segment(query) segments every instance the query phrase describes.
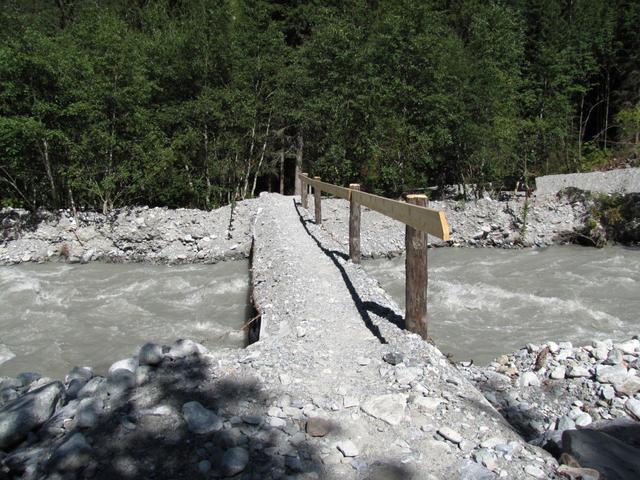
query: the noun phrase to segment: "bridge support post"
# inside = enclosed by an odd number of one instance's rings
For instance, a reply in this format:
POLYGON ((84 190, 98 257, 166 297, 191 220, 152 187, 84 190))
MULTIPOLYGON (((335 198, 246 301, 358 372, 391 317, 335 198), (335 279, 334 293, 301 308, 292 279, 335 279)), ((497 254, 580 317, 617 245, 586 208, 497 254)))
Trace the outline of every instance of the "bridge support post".
MULTIPOLYGON (((315 222, 318 226, 322 223, 321 204, 321 189, 314 186, 314 195, 315 217, 315 222)), ((314 177, 314 179, 320 181, 322 177, 314 177)))
MULTIPOLYGON (((353 198, 350 198, 349 236, 349 255, 352 262, 358 264, 361 262, 360 236, 361 218, 361 206, 355 202, 353 198)), ((350 184, 349 188, 353 190, 360 190, 360 184, 350 184)))
MULTIPOLYGON (((301 197, 302 207, 306 209, 308 208, 308 184, 303 181, 305 180, 301 178, 300 180, 301 186, 301 197)), ((301 173, 302 177, 306 177, 309 175, 306 173, 301 173)))
MULTIPOLYGON (((408 330, 419 335, 427 340, 427 286, 428 282, 427 273, 427 234, 407 225, 405 238, 406 250, 406 304, 405 325, 408 330)), ((407 195, 407 202, 415 205, 426 206, 427 197, 423 195, 407 195)))

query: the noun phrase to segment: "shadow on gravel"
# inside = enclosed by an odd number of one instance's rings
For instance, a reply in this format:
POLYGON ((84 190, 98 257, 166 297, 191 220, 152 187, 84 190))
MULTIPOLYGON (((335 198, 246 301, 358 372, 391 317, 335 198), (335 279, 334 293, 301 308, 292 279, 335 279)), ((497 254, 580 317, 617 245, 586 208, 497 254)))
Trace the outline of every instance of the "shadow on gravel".
POLYGON ((266 394, 260 383, 241 379, 212 381, 207 362, 197 355, 174 361, 164 361, 161 367, 151 371, 149 381, 142 386, 132 390, 118 401, 108 400, 116 406, 102 416, 98 427, 84 434, 93 439, 93 457, 97 462, 93 479, 184 479, 233 477, 238 478, 282 478, 286 475, 304 472, 316 472, 322 479, 321 462, 315 448, 304 439, 304 424, 274 427, 267 423, 267 410, 276 399, 266 394), (215 411, 224 423, 224 427, 210 433, 198 434, 191 432, 183 420, 182 405, 195 400, 206 408, 215 411), (244 464, 241 456, 249 454, 245 469, 239 466, 235 471, 230 470, 229 451, 234 453, 236 466, 244 464))
POLYGON ((343 266, 338 259, 348 260, 348 256, 341 252, 325 248, 317 237, 310 231, 304 218, 300 210, 300 204, 293 199, 294 206, 304 229, 325 255, 330 258, 339 271, 360 315, 366 326, 371 332, 382 344, 388 343, 377 326, 373 322, 370 313, 376 315, 389 321, 402 329, 405 329, 404 319, 392 310, 386 307, 370 301, 364 302, 361 298, 343 266))

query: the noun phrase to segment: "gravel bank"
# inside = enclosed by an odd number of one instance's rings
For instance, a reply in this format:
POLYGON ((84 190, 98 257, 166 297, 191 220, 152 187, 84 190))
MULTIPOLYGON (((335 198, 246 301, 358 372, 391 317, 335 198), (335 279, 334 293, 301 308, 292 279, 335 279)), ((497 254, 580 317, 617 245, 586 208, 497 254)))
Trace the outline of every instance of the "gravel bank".
MULTIPOLYGON (((431 201, 428 207, 444 211, 450 228, 451 240, 445 243, 434 237, 428 238, 432 246, 441 246, 517 248, 524 246, 536 246, 541 247, 570 242, 575 232, 584 228, 587 211, 584 201, 565 197, 534 197, 527 201, 523 199, 501 201, 485 198, 475 201, 431 201)), ((362 207, 361 245, 362 255, 366 257, 377 257, 398 254, 404 251, 404 225, 376 212, 362 207)), ((323 227, 342 245, 348 245, 349 203, 341 199, 322 199, 323 227)), ((310 197, 309 211, 313 213, 313 197, 310 197)))
POLYGON ((536 178, 536 193, 539 195, 554 195, 567 187, 571 187, 596 193, 627 193, 640 192, 640 168, 625 168, 601 172, 581 173, 554 175, 549 175, 536 178))
POLYGON ((80 212, 74 217, 70 211, 42 212, 32 215, 23 210, 3 209, 0 213, 0 221, 2 225, 2 241, 0 245, 0 265, 18 264, 23 262, 66 261, 73 263, 93 261, 114 262, 185 263, 215 263, 221 260, 248 257, 251 243, 250 227, 255 213, 253 201, 238 202, 233 212, 230 206, 211 211, 143 207, 119 210, 107 216, 92 212, 80 212))

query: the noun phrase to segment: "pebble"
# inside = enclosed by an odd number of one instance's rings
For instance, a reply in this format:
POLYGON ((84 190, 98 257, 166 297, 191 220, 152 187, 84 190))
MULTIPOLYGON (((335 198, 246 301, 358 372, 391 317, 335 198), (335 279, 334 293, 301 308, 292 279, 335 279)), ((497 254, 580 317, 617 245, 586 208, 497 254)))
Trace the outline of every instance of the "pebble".
POLYGON ((394 366, 399 364, 403 362, 403 355, 397 352, 389 352, 383 356, 383 360, 387 363, 394 366))
POLYGON ((338 450, 342 453, 344 457, 355 457, 359 455, 359 451, 355 444, 350 440, 344 440, 339 442, 338 442, 336 446, 338 450))
POLYGON ((249 452, 245 449, 241 447, 233 447, 224 453, 221 464, 223 474, 227 477, 231 477, 244 471, 249 463, 249 452))
POLYGON ((542 479, 546 478, 544 471, 540 468, 536 466, 532 465, 526 465, 524 469, 525 473, 535 478, 542 479))
POLYGON ((557 366, 559 367, 556 367, 551 371, 550 378, 558 380, 564 379, 566 374, 566 367, 562 366, 557 366))
POLYGON ((455 444, 459 444, 464 438, 456 431, 450 428, 445 426, 438 429, 438 433, 443 437, 451 442, 455 444))
POLYGON ((182 413, 187 425, 188 429, 193 432, 199 434, 204 434, 218 431, 223 428, 223 422, 221 418, 217 416, 214 412, 205 408, 198 401, 192 401, 184 404, 182 408, 182 413))
POLYGON ((139 365, 148 365, 153 366, 157 365, 162 361, 164 356, 160 345, 153 343, 147 343, 141 347, 139 354, 139 365))
POLYGON ((630 413, 638 420, 640 420, 640 400, 638 400, 634 398, 629 398, 625 403, 625 409, 630 413))
POLYGON ((532 386, 536 387, 540 386, 540 381, 536 374, 532 372, 525 372, 520 378, 519 382, 521 386, 525 387, 532 386))

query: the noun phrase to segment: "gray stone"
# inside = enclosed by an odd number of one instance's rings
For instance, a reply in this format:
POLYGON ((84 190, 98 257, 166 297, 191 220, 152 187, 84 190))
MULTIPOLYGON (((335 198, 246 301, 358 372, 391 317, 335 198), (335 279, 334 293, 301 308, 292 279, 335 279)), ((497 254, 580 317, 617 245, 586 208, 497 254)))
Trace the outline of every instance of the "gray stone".
POLYGON ((92 428, 97 425, 99 412, 102 411, 103 405, 102 401, 98 398, 86 398, 80 401, 76 415, 77 426, 81 428, 92 428))
POLYGON ((527 465, 524 469, 525 473, 532 477, 540 479, 543 479, 548 478, 547 477, 542 469, 537 466, 533 465, 527 465))
POLYGON ((346 457, 355 457, 359 455, 359 451, 355 444, 350 440, 345 440, 338 442, 336 446, 339 451, 346 457))
POLYGON ((623 359, 623 355, 621 351, 616 348, 615 348, 610 351, 609 352, 606 359, 603 363, 606 365, 618 365, 622 363, 623 359))
POLYGON ((123 359, 116 362, 111 365, 108 371, 109 376, 113 375, 117 370, 126 370, 134 374, 138 366, 138 360, 135 358, 126 358, 128 359, 123 359))
POLYGON ((629 398, 625 403, 625 409, 630 413, 637 419, 640 420, 640 400, 638 400, 634 398, 629 398))
POLYGON ((78 393, 77 398, 79 399, 91 397, 97 394, 98 391, 106 380, 102 377, 94 377, 85 384, 78 393))
POLYGON ((141 348, 139 354, 139 365, 148 365, 153 366, 157 365, 163 361, 164 355, 161 346, 157 344, 153 343, 145 343, 141 348))
POLYGON ((204 434, 214 432, 221 430, 223 426, 223 422, 221 418, 217 416, 214 412, 205 408, 198 401, 193 401, 184 404, 182 408, 182 413, 187 425, 188 429, 193 432, 199 434, 204 434))
POLYGON ((389 352, 383 356, 383 360, 387 363, 391 364, 392 365, 397 365, 403 362, 403 355, 397 352, 389 352))
POLYGON ((467 459, 459 463, 456 467, 456 472, 448 478, 458 478, 461 480, 493 480, 497 478, 495 474, 482 465, 467 459))
POLYGON ((625 354, 637 354, 640 350, 640 340, 636 339, 632 339, 618 344, 615 344, 615 348, 619 350, 625 354))
POLYGON ((537 376, 534 372, 526 372, 521 375, 519 382, 520 386, 525 387, 532 386, 536 387, 540 386, 540 381, 537 376))
POLYGON ((446 426, 439 429, 438 428, 438 432, 441 436, 455 444, 459 444, 463 439, 463 438, 458 432, 446 426))
POLYGON ((183 358, 200 353, 200 349, 198 344, 191 340, 187 339, 183 340, 181 339, 176 342, 171 348, 167 354, 168 357, 175 359, 183 358))
POLYGON ((440 404, 444 403, 444 399, 433 397, 429 397, 419 396, 413 399, 412 404, 416 406, 420 410, 426 412, 431 412, 435 411, 440 404))
POLYGON ((84 436, 80 433, 75 433, 60 445, 54 452, 48 462, 47 467, 50 470, 55 470, 63 472, 70 472, 79 470, 86 466, 90 460, 92 449, 84 436))
POLYGON ((361 407, 364 412, 391 425, 398 425, 404 417, 405 408, 407 399, 406 395, 400 394, 388 394, 368 398, 361 407))
POLYGON ((85 383, 93 378, 93 372, 90 368, 86 367, 79 367, 75 366, 65 377, 65 383, 70 384, 74 380, 81 380, 85 383))
POLYGON ((556 430, 560 432, 571 429, 575 429, 576 426, 574 420, 572 420, 568 415, 564 415, 566 416, 560 417, 557 421, 556 430))
POLYGON ((203 460, 198 463, 198 471, 204 475, 208 474, 211 469, 211 462, 208 460, 203 460))
POLYGON ((61 382, 53 382, 32 391, 5 405, 0 411, 0 449, 6 449, 14 446, 24 440, 29 432, 44 424, 52 415, 64 396, 64 387, 61 382))
POLYGON ((224 476, 229 477, 236 475, 244 471, 248 464, 249 460, 249 454, 247 450, 241 447, 235 447, 226 451, 223 455, 221 465, 224 476))
POLYGON ((626 380, 628 373, 626 368, 622 365, 616 365, 612 366, 606 365, 598 365, 596 368, 596 380, 601 383, 607 383, 611 384, 622 383, 626 380))
POLYGON ((608 400, 612 400, 615 396, 615 392, 614 388, 610 385, 603 385, 600 390, 600 393, 603 399, 608 400))
POLYGON ((640 378, 636 375, 628 377, 624 382, 614 384, 615 391, 621 395, 625 395, 631 397, 640 391, 640 378))
POLYGON ((567 370, 566 375, 567 377, 572 378, 590 377, 592 375, 591 374, 588 368, 578 365, 573 365, 567 370))
POLYGON ((551 371, 550 378, 560 380, 560 379, 564 379, 566 374, 566 367, 564 366, 560 366, 556 367, 551 371))
POLYGON ((574 419, 574 420, 577 427, 584 427, 592 423, 592 416, 587 413, 583 413, 579 415, 574 419))
POLYGON ((640 476, 640 450, 632 447, 605 433, 589 429, 565 431, 562 437, 563 450, 576 459, 581 467, 592 468, 598 471, 606 478, 613 478, 621 480, 637 480, 640 476))
POLYGON ((20 373, 16 378, 21 382, 22 386, 22 387, 26 387, 30 385, 41 378, 41 376, 39 373, 31 372, 23 372, 25 373, 20 373))

